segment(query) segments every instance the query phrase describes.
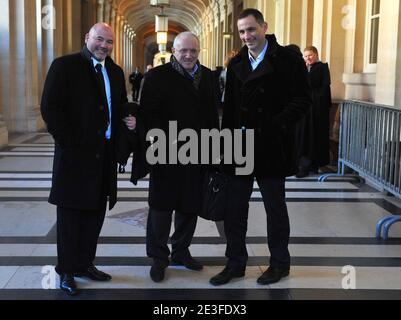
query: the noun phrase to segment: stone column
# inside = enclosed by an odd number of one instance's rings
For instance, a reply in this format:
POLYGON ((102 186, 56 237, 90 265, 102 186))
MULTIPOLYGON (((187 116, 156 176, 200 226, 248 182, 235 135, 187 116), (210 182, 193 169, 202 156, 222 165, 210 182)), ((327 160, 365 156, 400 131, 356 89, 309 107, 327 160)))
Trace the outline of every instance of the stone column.
POLYGON ((303 1, 297 0, 288 0, 287 5, 286 24, 286 28, 285 41, 283 44, 287 45, 288 44, 296 44, 300 46, 301 44, 303 21, 303 1))
POLYGON ((15 132, 35 132, 44 128, 44 124, 40 114, 39 106, 38 73, 36 10, 36 2, 29 0, 15 0, 9 2, 10 6, 10 68, 10 111, 9 115, 10 131, 15 132))
POLYGON ((3 117, 0 113, 0 148, 6 146, 8 143, 8 132, 7 127, 4 121, 3 122, 3 117))
POLYGON ((3 28, 0 28, 0 49, 2 53, 2 57, 0 60, 0 147, 7 145, 8 141, 8 132, 6 124, 3 119, 3 114, 8 124, 8 121, 10 110, 9 83, 10 67, 9 69, 10 53, 9 49, 10 43, 9 20, 9 2, 13 0, 0 0, 0 7, 2 11, 4 20, 1 22, 7 27, 3 28))
POLYGON ((55 57, 55 48, 54 39, 56 27, 56 10, 53 3, 53 0, 41 0, 41 7, 39 11, 40 15, 38 26, 41 31, 39 34, 41 38, 40 43, 38 40, 38 46, 39 84, 40 92, 42 91, 43 85, 48 71, 51 64, 55 57))
POLYGON ((114 55, 114 59, 117 64, 119 64, 119 33, 120 15, 119 15, 116 10, 116 17, 114 29, 115 34, 115 38, 114 55))
POLYGON ((376 78, 376 97, 375 102, 392 106, 401 109, 401 51, 401 6, 399 1, 381 1, 380 12, 379 38, 378 43, 378 56, 376 78))
POLYGON ((104 1, 106 0, 97 0, 97 22, 103 22, 104 20, 104 1))
POLYGON ((343 8, 348 4, 348 0, 327 0, 326 17, 327 24, 324 41, 325 43, 325 50, 322 61, 329 63, 332 84, 331 87, 333 100, 343 100, 345 97, 345 86, 343 81, 343 77, 346 67, 346 61, 345 57, 346 47, 346 30, 341 22, 344 17, 343 8))
MULTIPOLYGON (((115 35, 116 35, 116 31, 115 26, 116 22, 116 9, 114 5, 113 5, 111 9, 110 24, 113 30, 115 35)), ((115 49, 114 49, 111 56, 112 59, 115 60, 115 49)))
POLYGON ((223 56, 222 52, 223 40, 222 32, 223 32, 221 25, 221 16, 220 9, 218 10, 217 19, 217 40, 216 44, 217 56, 217 61, 216 65, 218 66, 222 66, 223 64, 223 60, 222 56, 223 56))
POLYGON ((111 14, 112 0, 106 0, 104 6, 104 22, 110 25, 110 18, 111 14))

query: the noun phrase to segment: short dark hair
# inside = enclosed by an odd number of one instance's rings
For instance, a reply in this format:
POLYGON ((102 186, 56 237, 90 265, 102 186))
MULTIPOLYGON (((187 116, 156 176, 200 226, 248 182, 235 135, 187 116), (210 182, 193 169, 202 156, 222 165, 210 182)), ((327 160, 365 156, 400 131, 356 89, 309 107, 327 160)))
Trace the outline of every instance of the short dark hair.
POLYGON ((257 23, 261 25, 266 22, 265 21, 263 15, 259 10, 253 8, 249 8, 244 10, 239 14, 238 20, 243 19, 249 16, 253 16, 257 22, 257 23))

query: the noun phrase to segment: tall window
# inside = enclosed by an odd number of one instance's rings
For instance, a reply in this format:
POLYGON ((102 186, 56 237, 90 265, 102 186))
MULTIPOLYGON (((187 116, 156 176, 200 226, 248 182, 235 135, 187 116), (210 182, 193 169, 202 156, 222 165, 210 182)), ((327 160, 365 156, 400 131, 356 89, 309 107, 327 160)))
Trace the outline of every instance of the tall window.
POLYGON ((367 15, 367 32, 366 55, 366 68, 365 68, 367 72, 374 72, 376 68, 376 65, 378 57, 378 43, 379 33, 380 11, 380 0, 370 0, 367 9, 368 10, 367 15))

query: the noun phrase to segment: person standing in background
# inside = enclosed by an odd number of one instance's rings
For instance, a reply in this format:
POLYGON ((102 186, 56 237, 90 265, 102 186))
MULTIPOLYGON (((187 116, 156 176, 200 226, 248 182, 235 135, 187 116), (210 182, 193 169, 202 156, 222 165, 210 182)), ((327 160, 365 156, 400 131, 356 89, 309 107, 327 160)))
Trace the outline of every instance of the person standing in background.
POLYGON ((303 56, 308 70, 308 79, 311 91, 312 100, 313 104, 311 114, 306 120, 306 124, 303 138, 305 146, 304 153, 299 162, 299 171, 296 175, 297 178, 302 178, 308 176, 310 172, 314 173, 318 173, 319 167, 323 167, 329 164, 330 158, 329 146, 330 144, 329 139, 330 119, 329 119, 331 104, 332 104, 330 84, 331 84, 329 67, 327 63, 324 63, 319 60, 319 54, 317 48, 310 46, 305 48, 303 56))

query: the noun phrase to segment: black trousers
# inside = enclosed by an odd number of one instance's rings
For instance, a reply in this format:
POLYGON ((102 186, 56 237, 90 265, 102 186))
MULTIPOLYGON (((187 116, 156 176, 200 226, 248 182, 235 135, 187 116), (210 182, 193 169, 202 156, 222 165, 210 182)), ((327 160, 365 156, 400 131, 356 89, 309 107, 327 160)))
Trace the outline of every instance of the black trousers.
POLYGON ((106 142, 104 165, 102 184, 102 190, 99 202, 99 209, 95 210, 79 210, 57 206, 57 242, 58 264, 55 271, 60 274, 65 273, 77 273, 83 271, 91 265, 92 265, 96 255, 97 245, 98 239, 104 222, 107 204, 107 197, 109 193, 110 176, 111 172, 110 159, 110 147, 108 142, 106 142))
MULTIPOLYGON (((271 256, 270 263, 270 267, 286 268, 290 268, 290 255, 288 250, 288 246, 290 230, 288 213, 285 198, 285 178, 260 178, 256 177, 263 200, 267 216, 267 241, 271 256)), ((228 206, 228 212, 224 222, 225 233, 227 241, 226 255, 228 259, 227 266, 238 271, 244 271, 246 267, 248 256, 246 245, 246 237, 249 206, 249 202, 253 189, 254 177, 235 176, 230 178, 229 187, 230 200, 228 206)))
MULTIPOLYGON (((150 208, 147 223, 147 231, 146 240, 147 256, 153 258, 155 266, 166 267, 169 265, 169 260, 170 250, 167 244, 170 232, 172 220, 172 211, 162 211, 151 209, 150 208)), ((172 247, 172 251, 171 255, 173 259, 181 259, 190 256, 189 248, 196 228, 197 219, 197 215, 177 212, 175 212, 175 217, 174 221, 175 231, 171 238, 172 247)))

